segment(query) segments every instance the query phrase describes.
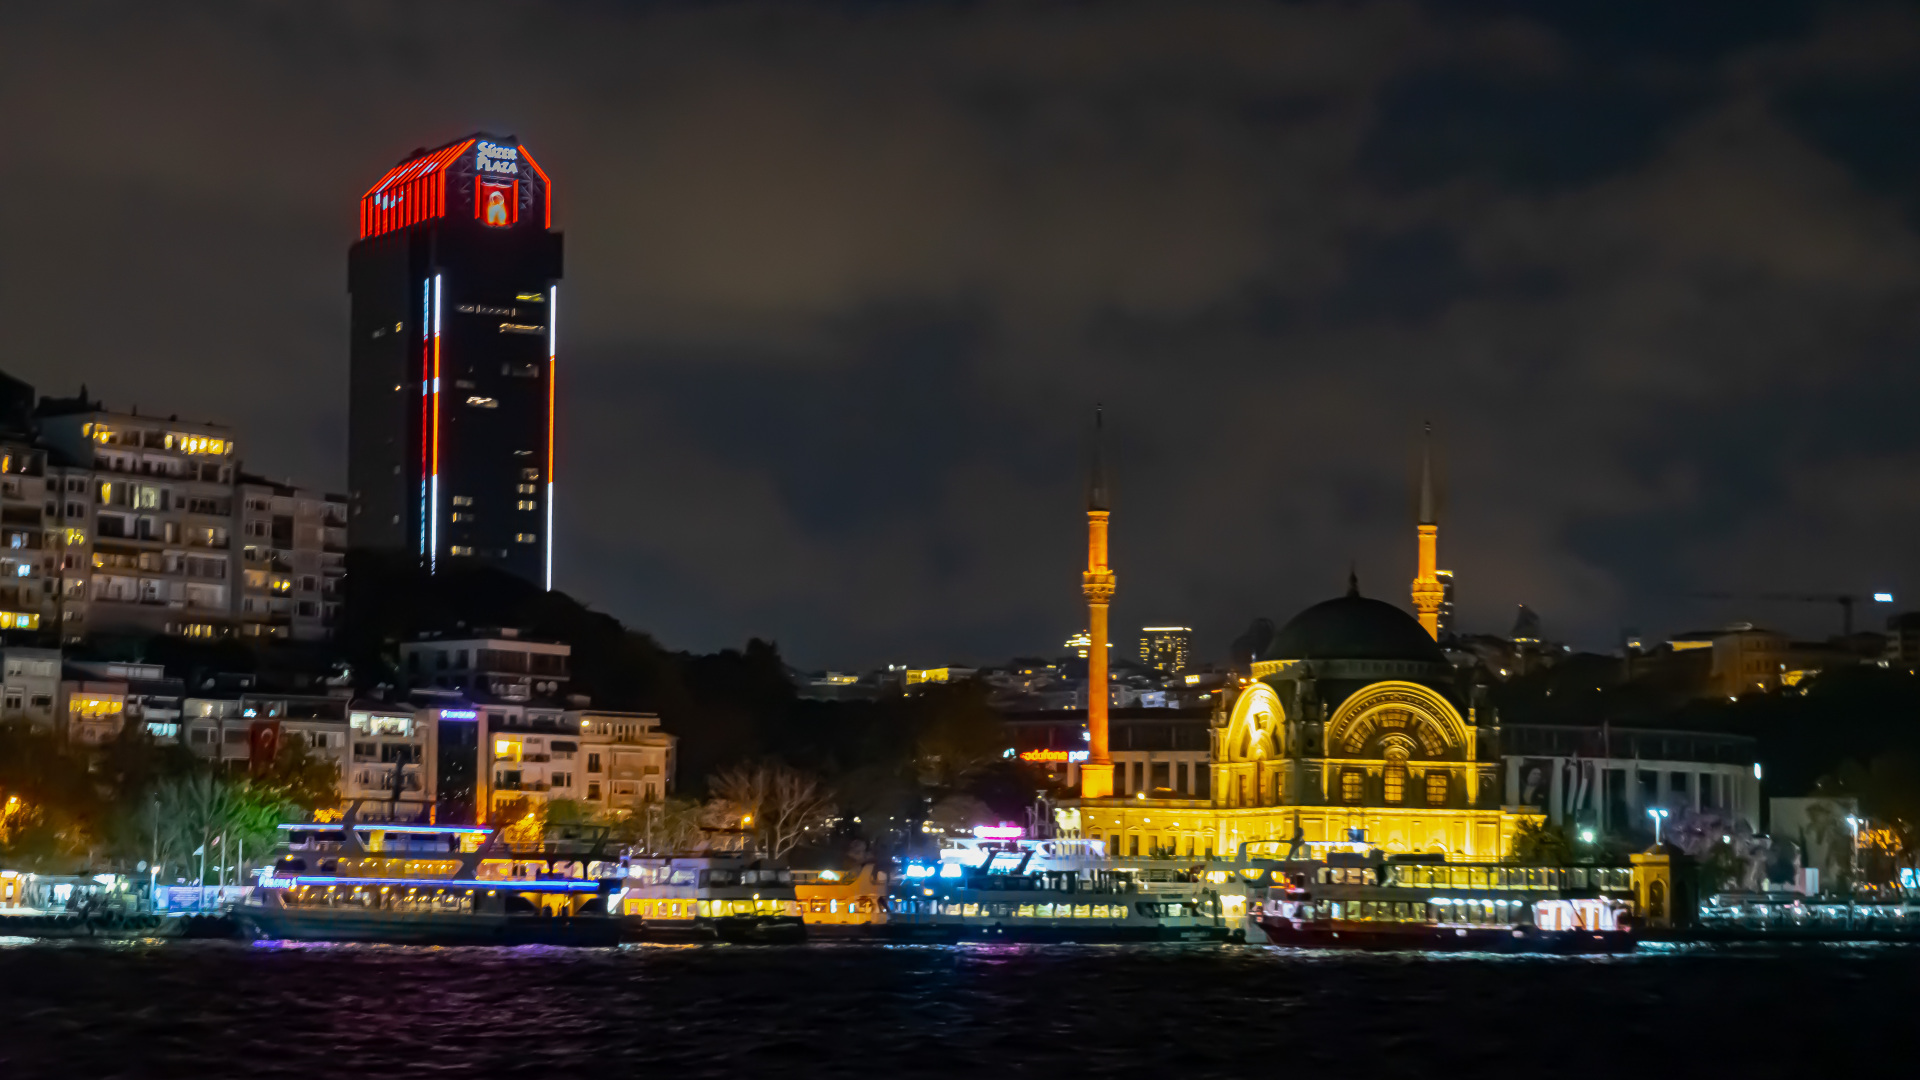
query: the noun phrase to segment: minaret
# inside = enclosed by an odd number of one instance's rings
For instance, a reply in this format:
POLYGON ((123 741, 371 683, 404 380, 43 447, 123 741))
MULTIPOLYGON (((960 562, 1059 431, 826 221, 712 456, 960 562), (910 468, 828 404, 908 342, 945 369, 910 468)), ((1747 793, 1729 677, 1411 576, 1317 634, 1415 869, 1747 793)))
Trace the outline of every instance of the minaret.
POLYGON ((1080 767, 1082 798, 1107 798, 1113 795, 1113 768, 1109 751, 1109 691, 1108 680, 1109 636, 1108 613, 1116 582, 1108 563, 1108 539, 1110 501, 1101 446, 1103 422, 1102 411, 1097 407, 1092 461, 1087 500, 1088 540, 1088 564, 1083 576, 1083 592, 1089 604, 1089 631, 1087 700, 1088 758, 1080 767))
POLYGON ((1411 599, 1419 621, 1429 634, 1437 639, 1439 634, 1439 614, 1444 595, 1437 568, 1437 544, 1438 524, 1433 491, 1431 449, 1431 423, 1425 426, 1420 486, 1419 515, 1417 525, 1417 573, 1411 587, 1411 599))

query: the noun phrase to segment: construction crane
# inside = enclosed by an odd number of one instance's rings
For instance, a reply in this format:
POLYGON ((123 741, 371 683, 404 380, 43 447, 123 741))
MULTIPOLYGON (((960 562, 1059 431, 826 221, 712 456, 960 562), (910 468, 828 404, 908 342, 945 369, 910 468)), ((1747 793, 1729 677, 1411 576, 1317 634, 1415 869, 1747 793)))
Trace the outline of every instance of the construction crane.
POLYGON ((1830 603, 1839 605, 1842 617, 1843 637, 1853 634, 1854 605, 1864 602, 1893 603, 1893 594, 1889 592, 1875 592, 1870 594, 1842 593, 1800 593, 1778 592, 1742 593, 1715 591, 1702 591, 1687 594, 1690 598, 1728 600, 1755 600, 1767 602, 1802 603, 1830 603))

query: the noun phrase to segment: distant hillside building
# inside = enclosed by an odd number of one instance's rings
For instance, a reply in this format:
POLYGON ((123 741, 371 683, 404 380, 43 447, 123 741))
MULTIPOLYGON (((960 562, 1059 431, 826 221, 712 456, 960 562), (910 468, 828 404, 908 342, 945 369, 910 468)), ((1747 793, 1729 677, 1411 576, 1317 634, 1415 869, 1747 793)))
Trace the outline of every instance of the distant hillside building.
POLYGON ((1140 659, 1147 667, 1171 674, 1183 673, 1191 662, 1193 646, 1193 632, 1191 628, 1182 626, 1142 627, 1139 650, 1140 659))

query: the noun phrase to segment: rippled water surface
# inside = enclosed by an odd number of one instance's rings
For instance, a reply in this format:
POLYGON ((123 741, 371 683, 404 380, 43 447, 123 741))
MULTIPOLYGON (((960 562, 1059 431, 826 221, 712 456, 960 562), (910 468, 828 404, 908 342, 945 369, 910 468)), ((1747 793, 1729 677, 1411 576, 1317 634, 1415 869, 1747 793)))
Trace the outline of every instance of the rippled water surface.
POLYGON ((1569 959, 1319 953, 1213 946, 635 947, 612 950, 440 949, 181 942, 149 945, 31 944, 0 945, 0 1077, 518 1077, 895 1076, 1422 1077, 1428 1080, 1591 1077, 1773 1077, 1884 1068, 1913 1026, 1920 949, 1901 946, 1648 951, 1631 957, 1569 959))

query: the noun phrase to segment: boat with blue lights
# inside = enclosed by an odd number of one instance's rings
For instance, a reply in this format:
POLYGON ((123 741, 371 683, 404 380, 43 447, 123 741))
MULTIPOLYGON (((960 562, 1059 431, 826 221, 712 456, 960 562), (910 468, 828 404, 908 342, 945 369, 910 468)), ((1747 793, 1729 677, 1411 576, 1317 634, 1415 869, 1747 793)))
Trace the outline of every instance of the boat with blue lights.
POLYGON ((604 832, 537 844, 509 843, 491 827, 359 822, 351 812, 340 822, 281 825, 285 839, 271 869, 263 873, 251 899, 232 912, 246 935, 257 939, 369 943, 599 946, 618 943, 622 923, 611 916, 607 898, 617 889, 618 859, 608 851, 604 832))
POLYGON ((906 864, 889 896, 886 921, 872 928, 873 935, 888 940, 1106 943, 1231 940, 1236 929, 1225 915, 1218 891, 1209 887, 1195 867, 1140 860, 1108 860, 1101 841, 1075 838, 1017 839, 988 836, 950 840, 939 862, 906 864))

